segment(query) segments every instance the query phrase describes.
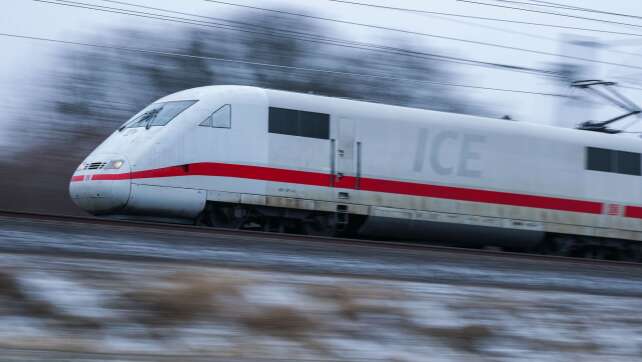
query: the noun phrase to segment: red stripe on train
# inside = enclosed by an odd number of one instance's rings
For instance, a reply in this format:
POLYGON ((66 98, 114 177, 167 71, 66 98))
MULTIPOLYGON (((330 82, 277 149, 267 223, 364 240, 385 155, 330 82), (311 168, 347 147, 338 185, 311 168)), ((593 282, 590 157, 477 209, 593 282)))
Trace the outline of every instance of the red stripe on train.
MULTIPOLYGON (((390 180, 367 178, 361 178, 359 182, 359 189, 368 191, 437 198, 535 208, 596 214, 602 214, 603 203, 544 196, 540 196, 494 191, 435 185, 390 180)), ((193 164, 117 174, 97 174, 92 176, 91 180, 116 180, 192 176, 213 176, 238 178, 290 183, 315 186, 330 187, 332 176, 324 173, 283 169, 277 168, 258 166, 216 163, 195 163, 193 164)), ((355 189, 357 180, 352 175, 335 179, 335 187, 340 188, 355 189)), ((642 208, 628 207, 624 216, 642 218, 642 208)))
POLYGON ((361 189, 369 191, 392 193, 399 194, 466 201, 536 208, 597 214, 601 214, 602 210, 602 203, 598 202, 586 201, 543 196, 538 196, 504 192, 456 187, 424 184, 386 180, 372 179, 365 178, 361 180, 361 189))
POLYGON ((91 176, 91 180, 126 180, 131 179, 131 175, 128 173, 124 173, 120 174, 96 174, 91 176))
POLYGON ((625 217, 636 218, 642 219, 642 207, 636 206, 626 206, 625 208, 624 215, 625 217))
POLYGON ((330 186, 331 175, 317 172, 302 171, 258 166, 230 164, 216 163, 195 163, 193 164, 150 170, 131 172, 131 178, 134 179, 185 176, 211 176, 228 177, 280 182, 294 183, 306 185, 321 186, 330 186))

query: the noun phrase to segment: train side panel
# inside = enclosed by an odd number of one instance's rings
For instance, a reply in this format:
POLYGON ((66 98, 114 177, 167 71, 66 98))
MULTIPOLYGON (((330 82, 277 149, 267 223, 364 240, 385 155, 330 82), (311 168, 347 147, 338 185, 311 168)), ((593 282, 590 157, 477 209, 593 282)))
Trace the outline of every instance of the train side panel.
MULTIPOLYGON (((603 146, 605 136, 566 130, 429 111, 418 112, 398 107, 371 105, 355 110, 349 102, 338 100, 333 104, 318 104, 315 110, 308 100, 288 104, 292 108, 302 107, 312 111, 332 113, 333 136, 337 144, 341 144, 340 122, 350 121, 356 124, 355 142, 360 143, 362 160, 354 160, 348 175, 356 177, 358 172, 364 180, 396 180, 412 185, 446 187, 434 197, 381 191, 377 192, 337 187, 332 190, 339 202, 366 205, 373 220, 380 217, 413 220, 422 223, 429 220, 443 222, 527 231, 527 238, 532 239, 533 233, 553 232, 640 240, 641 224, 639 220, 620 215, 624 205, 641 203, 640 177, 591 171, 586 169, 586 147, 591 144, 603 146), (613 215, 602 208, 605 202, 620 208, 620 214, 613 215), (349 199, 338 200, 338 193, 349 194, 349 199), (561 136, 551 134, 560 131, 561 136), (462 190, 466 195, 461 199, 462 190)), ((391 224, 383 229, 408 231, 408 227, 400 227, 391 224)), ((335 153, 344 151, 337 147, 329 158, 338 157, 335 153)), ((377 234, 381 232, 382 227, 373 227, 377 234)), ((309 193, 302 198, 317 198, 309 193)))
POLYGON ((192 220, 204 210, 207 202, 350 214, 367 218, 361 231, 373 236, 429 239, 434 236, 455 241, 470 239, 532 244, 547 234, 567 234, 642 241, 642 175, 587 170, 587 147, 639 154, 642 149, 639 139, 581 131, 303 94, 236 86, 213 86, 179 92, 158 101, 198 101, 164 127, 136 128, 114 133, 86 159, 87 163, 123 158, 126 166, 118 173, 112 170, 80 170, 72 179, 71 194, 89 200, 78 204, 100 214, 122 208, 125 214, 168 216, 192 220), (322 137, 300 137, 270 131, 270 107, 328 115, 330 131, 322 137), (226 105, 231 112, 229 127, 207 127, 200 125, 206 118, 226 105), (86 196, 104 199, 112 187, 119 187, 118 200, 90 200, 86 196))

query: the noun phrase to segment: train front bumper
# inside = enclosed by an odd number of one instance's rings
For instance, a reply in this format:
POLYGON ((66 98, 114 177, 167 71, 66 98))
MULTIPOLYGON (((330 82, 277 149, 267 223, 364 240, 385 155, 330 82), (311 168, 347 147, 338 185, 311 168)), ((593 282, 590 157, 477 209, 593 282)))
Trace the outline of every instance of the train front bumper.
POLYGON ((94 215, 102 215, 116 213, 124 208, 127 204, 129 200, 131 191, 131 169, 129 164, 124 158, 117 155, 106 155, 102 156, 92 157, 92 161, 83 163, 71 178, 69 186, 70 197, 75 204, 82 209, 94 215))

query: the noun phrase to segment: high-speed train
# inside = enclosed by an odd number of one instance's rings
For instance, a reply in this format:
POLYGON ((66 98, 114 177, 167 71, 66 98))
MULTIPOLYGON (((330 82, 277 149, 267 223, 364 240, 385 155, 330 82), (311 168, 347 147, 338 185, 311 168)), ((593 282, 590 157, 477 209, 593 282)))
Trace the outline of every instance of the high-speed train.
POLYGON ((91 214, 121 218, 179 221, 222 227, 328 235, 342 234, 375 238, 435 241, 468 245, 491 245, 508 249, 535 249, 551 253, 640 258, 642 241, 642 141, 635 138, 548 126, 244 86, 209 86, 182 91, 157 100, 127 121, 90 154, 71 176, 70 196, 77 205, 91 214))

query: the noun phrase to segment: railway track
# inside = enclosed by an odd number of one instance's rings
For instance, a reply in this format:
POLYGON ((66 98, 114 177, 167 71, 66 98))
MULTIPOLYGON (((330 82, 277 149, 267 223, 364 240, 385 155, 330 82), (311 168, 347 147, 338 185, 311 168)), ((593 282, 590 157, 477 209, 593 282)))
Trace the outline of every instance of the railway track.
POLYGON ((636 268, 642 269, 642 263, 624 261, 580 258, 563 256, 513 252, 489 249, 476 249, 439 245, 417 242, 407 242, 363 239, 304 235, 247 230, 237 230, 190 225, 143 221, 121 220, 74 216, 0 210, 0 217, 30 219, 53 222, 75 223, 122 227, 131 229, 166 230, 221 236, 237 236, 248 237, 267 241, 277 239, 281 241, 327 243, 338 245, 345 245, 357 247, 393 248, 399 250, 429 251, 467 255, 505 258, 554 262, 566 264, 601 266, 616 266, 636 268))
MULTIPOLYGON (((525 350, 550 354, 568 346, 556 340, 558 335, 579 335, 574 321, 590 324, 589 342, 568 342, 569 353, 577 355, 576 348, 591 348, 594 338, 604 345, 585 353, 610 355, 614 349, 623 356, 635 355, 636 309, 642 296, 642 265, 631 263, 519 254, 488 250, 475 250, 411 243, 304 236, 190 226, 26 213, 0 212, 0 270, 15 276, 34 295, 79 314, 96 303, 108 317, 99 320, 105 328, 93 331, 64 328, 68 336, 76 339, 76 344, 67 344, 55 338, 46 343, 29 344, 12 334, 11 326, 4 332, 7 337, 0 351, 6 361, 42 360, 63 361, 162 361, 166 360, 199 361, 269 361, 286 359, 273 357, 284 351, 282 344, 271 345, 276 338, 283 338, 279 326, 249 330, 243 319, 259 310, 272 314, 271 303, 285 303, 309 318, 323 318, 323 331, 335 336, 324 341, 334 353, 325 358, 315 358, 319 351, 311 348, 308 361, 377 360, 373 358, 338 357, 357 344, 372 340, 380 342, 378 330, 385 339, 398 332, 395 348, 402 351, 433 346, 460 349, 470 326, 482 328, 490 334, 487 341, 518 351, 506 358, 523 355, 525 350), (159 280, 177 282, 186 289, 167 287, 173 293, 190 290, 191 282, 207 280, 213 288, 239 282, 245 293, 224 295, 215 307, 210 324, 198 322, 197 327, 160 329, 178 331, 180 340, 201 340, 205 334, 214 341, 225 340, 226 334, 209 326, 232 326, 237 346, 224 351, 194 348, 187 344, 169 344, 164 354, 151 333, 132 334, 129 322, 144 332, 146 327, 131 321, 120 309, 112 314, 110 305, 133 307, 130 290, 157 291, 159 280), (314 309, 325 303, 344 305, 345 290, 361 291, 353 301, 368 297, 358 324, 358 335, 350 334, 332 324, 336 317, 340 327, 355 322, 340 309, 314 309), (549 322, 552 333, 535 327, 533 339, 523 337, 523 329, 549 322), (265 341, 259 353, 232 354, 258 341, 265 341), (439 314, 441 309, 456 327, 443 328, 439 314), (155 349, 137 348, 130 338, 153 345, 155 349), (122 335, 128 344, 105 344, 122 335), (68 293, 81 297, 79 301, 59 297, 68 293), (429 324, 430 328, 416 329, 417 321, 429 324), (551 338, 550 351, 538 351, 551 338), (373 309, 375 303, 396 308, 373 309), (349 342, 335 345, 330 342, 339 338, 349 342), (613 335, 631 336, 611 341, 613 335), (205 279, 188 279, 191 274, 205 279), (184 279, 170 279, 182 275, 184 279)), ((318 336, 315 321, 304 334, 318 336)), ((61 324, 51 324, 53 336, 60 332, 61 324)), ((486 345, 474 339, 470 344, 484 349, 486 345)), ((479 350, 494 357, 497 349, 479 350)), ((154 309, 144 308, 134 313, 154 313, 154 309)), ((287 340, 293 343, 303 343, 301 339, 287 340)))
MULTIPOLYGON (((3 355, 3 362, 45 360, 51 362, 78 360, 86 362, 129 361, 152 362, 171 362, 175 361, 194 362, 210 362, 214 360, 221 362, 280 362, 284 360, 277 358, 255 356, 257 357, 242 357, 225 355, 188 353, 184 354, 135 353, 123 354, 125 353, 77 351, 57 349, 15 348, 2 348, 0 345, 0 350, 3 355)), ((343 359, 327 358, 296 358, 301 362, 325 362, 344 361, 343 359)), ((350 359, 355 362, 377 361, 389 361, 385 358, 377 359, 367 359, 350 359)))
MULTIPOLYGON (((475 250, 411 243, 318 237, 167 224, 28 213, 0 212, 0 272, 14 276, 27 292, 58 307, 54 310, 92 316, 100 329, 80 329, 77 324, 51 323, 30 341, 16 337, 11 325, 0 332, 4 339, 0 347, 1 361, 49 360, 54 361, 228 361, 276 361, 303 350, 310 352, 307 361, 378 360, 370 354, 361 355, 347 347, 373 340, 376 344, 395 336, 395 349, 406 352, 415 348, 450 348, 459 352, 474 342, 482 354, 497 357, 495 345, 503 348, 507 360, 533 350, 577 356, 580 348, 594 348, 584 353, 636 357, 637 307, 642 296, 642 265, 632 263, 520 254, 489 250, 475 250), (170 280, 181 287, 168 287, 153 296, 178 300, 192 299, 192 294, 166 294, 192 290, 192 285, 234 289, 214 302, 206 323, 169 325, 141 323, 111 306, 125 306, 140 315, 156 315, 155 304, 133 304, 131 290, 146 292, 170 280), (323 345, 333 352, 324 358, 300 337, 283 337, 280 324, 251 329, 245 321, 256 315, 272 315, 271 303, 279 302, 313 321, 302 335, 319 336, 314 346, 323 345), (205 335, 213 341, 225 340, 231 347, 223 351, 199 347, 205 335), (468 343, 464 334, 481 328, 488 333, 468 343), (524 338, 524 329, 548 323, 550 331, 533 327, 534 338, 524 338), (558 335, 581 335, 584 340, 559 342, 558 335), (342 326, 354 324, 354 313, 358 313, 357 333, 342 326), (218 327, 224 326, 234 332, 228 340, 218 327), (246 350, 258 341, 263 343, 257 353, 246 350), (59 338, 61 330, 75 342, 68 344, 59 338), (449 327, 442 327, 442 311, 450 320, 449 327), (576 326, 590 324, 585 336, 576 326), (284 349, 281 339, 296 347, 284 349), (339 306, 352 306, 348 315, 339 306), (165 337, 160 344, 153 336, 165 337), (339 338, 347 343, 332 344, 339 338), (325 310, 326 303, 336 306, 325 310), (43 342, 42 335, 52 336, 43 342), (352 302, 345 304, 346 294, 352 302)), ((11 318, 37 318, 31 315, 17 314, 11 318)))

